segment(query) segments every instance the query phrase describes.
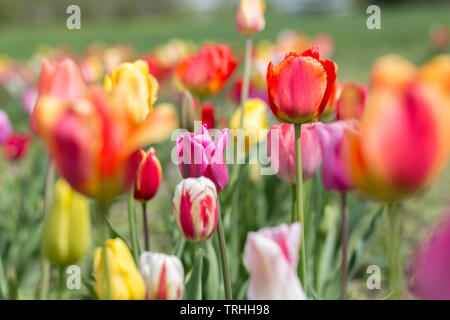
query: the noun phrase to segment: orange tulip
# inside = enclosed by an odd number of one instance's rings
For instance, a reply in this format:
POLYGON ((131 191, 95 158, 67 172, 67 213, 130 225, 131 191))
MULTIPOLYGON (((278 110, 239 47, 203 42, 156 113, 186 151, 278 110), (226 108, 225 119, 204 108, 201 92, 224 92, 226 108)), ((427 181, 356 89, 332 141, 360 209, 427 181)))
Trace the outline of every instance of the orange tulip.
POLYGON ((209 96, 217 94, 231 75, 237 65, 237 61, 234 60, 232 52, 229 47, 222 45, 210 46, 212 45, 204 45, 197 54, 182 61, 178 66, 176 72, 178 78, 188 90, 200 96, 209 96))
POLYGON ((312 48, 300 54, 294 52, 290 52, 278 66, 274 66, 271 61, 268 67, 267 76, 268 96, 271 109, 276 118, 282 122, 289 123, 300 124, 314 121, 319 117, 324 110, 329 100, 336 78, 335 65, 332 61, 326 60, 325 61, 319 60, 319 53, 316 48, 312 48))

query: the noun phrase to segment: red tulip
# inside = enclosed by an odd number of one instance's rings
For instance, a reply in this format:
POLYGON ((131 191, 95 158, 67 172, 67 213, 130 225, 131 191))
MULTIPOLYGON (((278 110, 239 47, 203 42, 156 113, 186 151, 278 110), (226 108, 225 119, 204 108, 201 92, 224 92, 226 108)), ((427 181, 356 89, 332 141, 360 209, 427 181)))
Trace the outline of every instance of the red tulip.
POLYGON ((324 110, 330 97, 336 77, 335 65, 332 61, 326 60, 319 60, 319 53, 317 48, 312 48, 300 54, 293 52, 289 53, 278 66, 274 66, 271 61, 268 67, 267 76, 268 96, 271 109, 276 118, 282 122, 299 124, 311 122, 318 118, 324 110))
POLYGON ((135 183, 134 190, 134 199, 145 202, 153 198, 156 194, 158 190, 162 180, 162 170, 160 162, 156 156, 156 152, 154 148, 150 148, 147 154, 144 150, 140 150, 140 160, 135 183))
POLYGON ((215 122, 216 112, 214 104, 209 102, 205 102, 202 107, 201 112, 201 117, 202 125, 206 125, 207 129, 211 129, 215 128, 215 122))
POLYGON ((234 70, 237 65, 237 61, 234 60, 232 52, 230 48, 224 45, 218 45, 214 46, 206 45, 201 48, 197 55, 185 59, 177 66, 176 74, 185 87, 192 92, 200 96, 209 96, 214 95, 219 92, 234 70))
POLYGON ((30 145, 31 139, 30 135, 19 133, 13 133, 4 141, 3 146, 4 155, 8 160, 13 161, 19 160, 24 157, 27 153, 30 145))

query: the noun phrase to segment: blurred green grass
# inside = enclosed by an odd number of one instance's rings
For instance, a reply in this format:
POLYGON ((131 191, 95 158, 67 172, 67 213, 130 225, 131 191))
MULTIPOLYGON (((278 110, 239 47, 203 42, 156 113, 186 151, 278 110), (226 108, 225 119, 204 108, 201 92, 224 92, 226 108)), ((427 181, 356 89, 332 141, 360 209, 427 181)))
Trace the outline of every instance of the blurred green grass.
MULTIPOLYGON (((267 13, 265 29, 256 39, 274 39, 281 30, 288 29, 300 30, 310 36, 323 31, 332 35, 336 43, 335 60, 340 66, 339 72, 340 80, 366 81, 372 62, 381 55, 389 53, 398 53, 416 62, 422 62, 429 52, 428 36, 430 27, 435 23, 447 23, 450 19, 450 5, 445 6, 421 6, 381 7, 381 30, 369 30, 366 26, 367 15, 363 7, 345 15, 323 14, 293 15, 284 16, 271 12, 267 13)), ((120 42, 127 42, 134 46, 139 53, 146 52, 156 45, 174 37, 201 42, 205 40, 240 44, 243 40, 234 27, 234 12, 226 12, 218 15, 203 14, 195 16, 183 15, 163 16, 122 20, 92 19, 84 21, 82 16, 81 30, 68 30, 65 23, 66 15, 62 14, 60 20, 52 23, 2 26, 0 30, 0 53, 5 53, 17 58, 28 58, 41 43, 51 46, 65 45, 79 52, 87 45, 95 41, 99 41, 109 44, 120 42)))

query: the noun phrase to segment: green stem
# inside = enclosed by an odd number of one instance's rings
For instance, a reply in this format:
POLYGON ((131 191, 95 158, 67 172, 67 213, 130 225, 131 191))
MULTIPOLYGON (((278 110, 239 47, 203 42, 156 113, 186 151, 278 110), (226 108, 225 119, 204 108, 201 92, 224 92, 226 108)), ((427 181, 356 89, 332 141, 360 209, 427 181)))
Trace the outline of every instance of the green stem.
POLYGON ((107 254, 107 248, 106 241, 107 241, 109 237, 107 216, 108 212, 108 207, 105 205, 100 204, 99 207, 100 214, 102 218, 101 224, 100 225, 102 230, 103 250, 102 258, 103 262, 103 272, 104 278, 103 276, 106 286, 106 300, 111 300, 111 287, 109 273, 107 254))
MULTIPOLYGON (((55 165, 49 156, 47 163, 47 169, 45 182, 44 193, 44 197, 43 216, 45 216, 47 209, 52 197, 53 193, 54 182, 55 174, 55 165)), ((50 268, 50 263, 42 253, 41 262, 41 276, 38 296, 39 300, 45 300, 47 299, 49 284, 50 276, 49 278, 50 268)))
POLYGON ((402 244, 402 235, 401 220, 399 216, 398 208, 398 204, 389 204, 387 213, 388 223, 389 226, 387 243, 388 253, 389 282, 389 283, 392 294, 393 299, 403 299, 404 293, 404 272, 403 267, 402 244))
POLYGON ((218 207, 218 217, 217 226, 219 242, 220 252, 224 282, 225 292, 225 296, 227 300, 232 300, 232 292, 231 285, 230 274, 227 255, 226 248, 225 238, 223 228, 221 214, 220 203, 219 198, 217 203, 218 207))
POLYGON ((341 243, 342 249, 341 273, 340 292, 340 299, 345 300, 347 296, 347 263, 348 257, 347 259, 348 253, 348 216, 347 195, 346 191, 341 193, 342 217, 341 237, 342 245, 341 243))
POLYGON ((243 124, 245 109, 245 104, 248 98, 249 92, 250 83, 251 69, 251 62, 252 44, 252 40, 251 36, 246 38, 245 47, 244 70, 242 87, 241 92, 241 114, 239 124, 239 128, 242 128, 243 124))
POLYGON ((146 202, 142 202, 143 221, 144 237, 144 241, 145 251, 150 251, 150 236, 148 223, 148 219, 146 206, 146 202))
POLYGON ((58 287, 58 300, 62 300, 64 292, 64 268, 60 267, 58 267, 59 286, 58 287))
POLYGON ((294 221, 298 221, 297 215, 296 204, 296 186, 294 183, 292 186, 292 198, 291 196, 292 203, 291 220, 294 221))
POLYGON ((300 278, 303 288, 306 294, 307 283, 306 272, 305 233, 305 227, 303 211, 303 189, 302 166, 301 141, 301 124, 295 124, 295 140, 296 162, 296 195, 297 201, 296 205, 297 213, 294 221, 300 221, 302 228, 301 236, 300 253, 300 259, 299 270, 300 278))
POLYGON ((134 209, 134 201, 133 190, 131 190, 129 195, 128 208, 128 215, 130 234, 132 245, 132 252, 135 263, 138 263, 139 259, 139 250, 140 252, 137 234, 136 219, 134 209))

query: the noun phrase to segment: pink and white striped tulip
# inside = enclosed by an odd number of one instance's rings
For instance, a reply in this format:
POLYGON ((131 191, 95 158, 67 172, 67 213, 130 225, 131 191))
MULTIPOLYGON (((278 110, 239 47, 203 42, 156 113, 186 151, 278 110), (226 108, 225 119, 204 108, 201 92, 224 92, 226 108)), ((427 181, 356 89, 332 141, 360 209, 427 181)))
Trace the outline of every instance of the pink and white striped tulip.
POLYGON ((251 232, 248 234, 244 252, 244 264, 250 275, 247 297, 253 300, 306 300, 299 278, 297 276, 297 268, 299 257, 299 250, 301 238, 301 224, 297 222, 290 225, 284 224, 278 227, 272 228, 264 228, 256 232, 251 232))
POLYGON ((175 256, 168 255, 161 253, 143 252, 140 257, 140 264, 139 268, 146 285, 146 300, 180 300, 182 297, 184 289, 184 270, 181 262, 179 258, 175 256))
POLYGON ((176 222, 179 229, 185 239, 194 242, 200 242, 205 240, 212 236, 216 228, 218 211, 217 194, 216 188, 214 184, 210 179, 203 177, 197 178, 188 178, 181 181, 176 188, 173 203, 176 222))

